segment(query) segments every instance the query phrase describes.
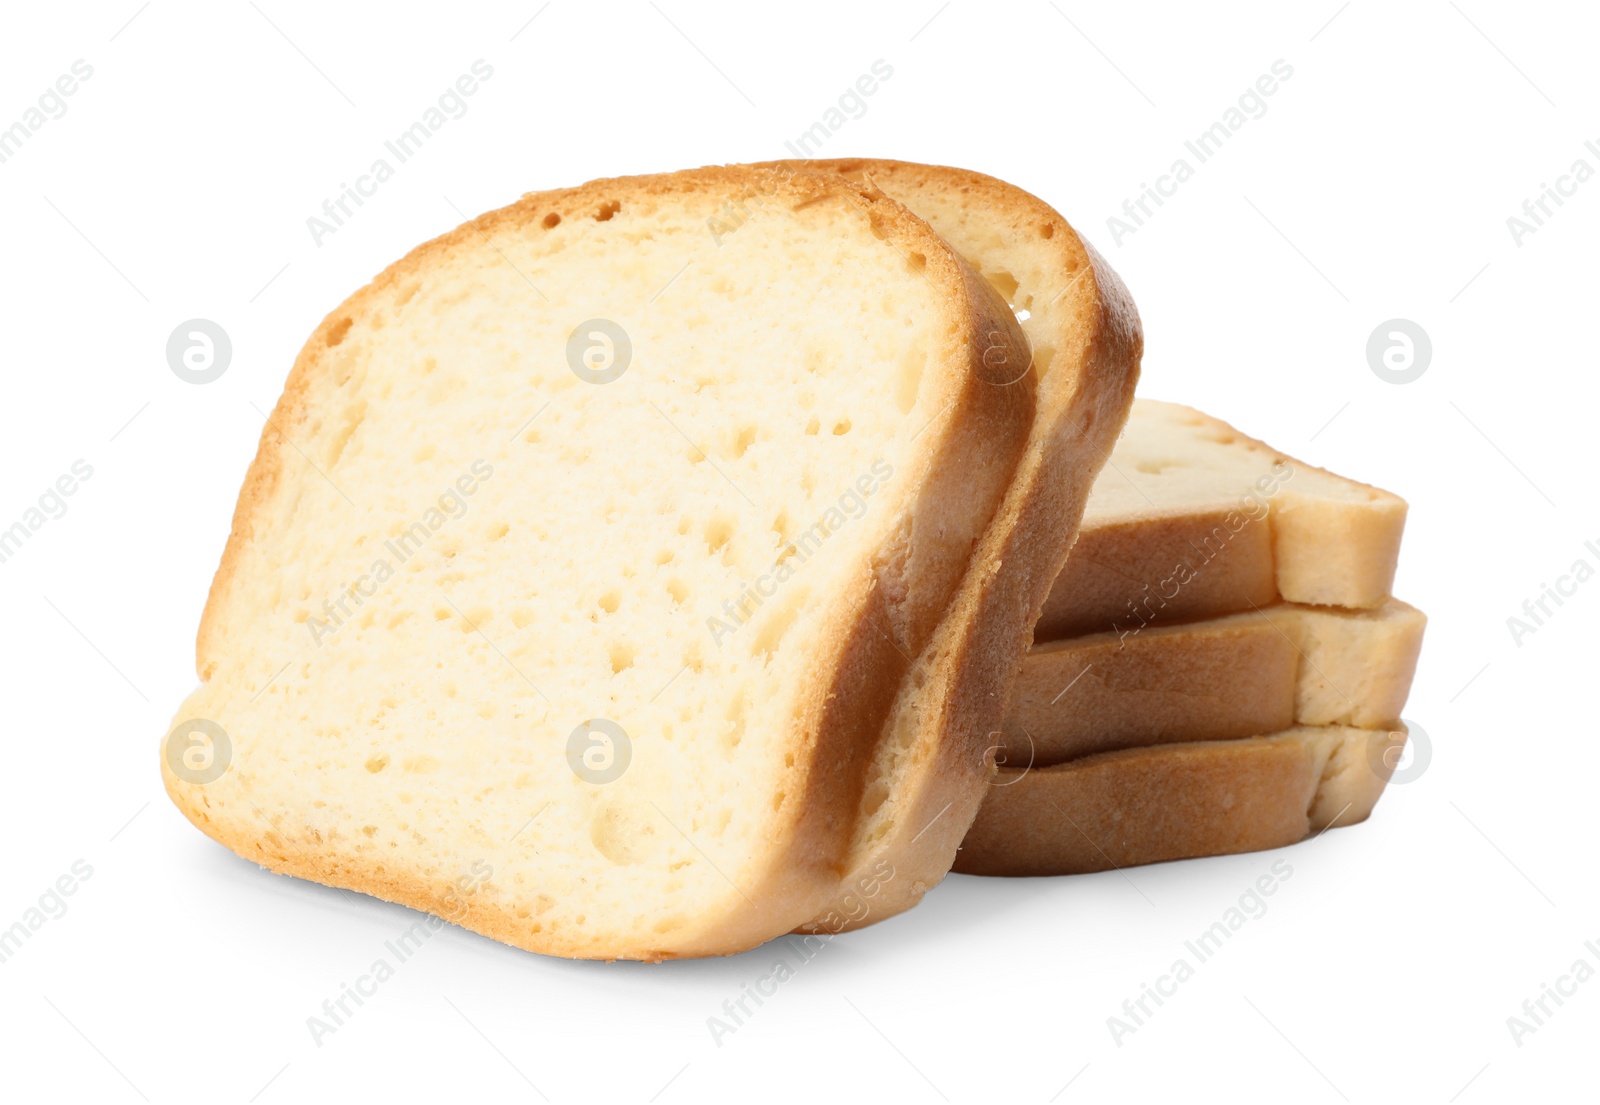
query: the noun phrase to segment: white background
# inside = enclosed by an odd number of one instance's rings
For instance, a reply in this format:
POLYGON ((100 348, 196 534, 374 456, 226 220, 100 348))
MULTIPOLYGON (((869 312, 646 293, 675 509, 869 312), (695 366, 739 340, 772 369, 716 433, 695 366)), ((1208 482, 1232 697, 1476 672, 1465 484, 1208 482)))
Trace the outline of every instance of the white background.
POLYGON ((1600 939, 1594 836, 1598 581, 1587 584, 1519 647, 1505 621, 1600 541, 1594 478, 1597 179, 1518 245, 1505 221, 1600 139, 1596 17, 1577 5, 1324 2, 1307 5, 869 4, 452 4, 401 16, 400 6, 122 0, 108 5, 8 5, 0 35, 0 127, 11 124, 80 57, 94 75, 0 171, 1 527, 13 523, 79 458, 94 475, 1 571, 7 751, 0 787, 0 928, 16 920, 80 858, 94 874, 0 972, 0 1095, 12 1100, 275 1102, 370 1099, 1092 1101, 1170 1098, 1437 1101, 1570 1099, 1593 1080, 1600 979, 1586 984, 1518 1047, 1506 1021, 1600 939), (999 175, 1044 196, 1101 248, 1138 298, 1147 337, 1142 393, 1198 405, 1308 461, 1395 490, 1412 504, 1396 591, 1432 616, 1408 716, 1432 738, 1432 758, 1417 781, 1391 788, 1370 821, 1293 849, 1067 879, 1000 881, 953 876, 913 912, 833 943, 718 1047, 706 1020, 772 964, 773 948, 718 961, 604 965, 535 957, 453 928, 435 938, 319 1049, 305 1025, 415 914, 264 872, 199 835, 162 796, 156 746, 194 678, 193 635, 244 471, 298 346, 328 309, 413 245, 524 192, 609 175, 777 157, 879 58, 894 74, 822 151, 952 163, 999 175), (315 245, 305 222, 479 57, 495 72, 454 120, 342 229, 315 245), (1136 233, 1116 245, 1106 221, 1281 57, 1294 74, 1247 125, 1136 233), (1106 1023, 1281 857, 1294 877, 1136 1033, 1115 1044, 1106 1023), (192 317, 215 319, 233 337, 233 365, 212 385, 182 383, 165 364, 167 334, 192 317), (1378 379, 1364 357, 1369 333, 1395 316, 1421 323, 1435 350, 1426 375, 1403 387, 1378 379))

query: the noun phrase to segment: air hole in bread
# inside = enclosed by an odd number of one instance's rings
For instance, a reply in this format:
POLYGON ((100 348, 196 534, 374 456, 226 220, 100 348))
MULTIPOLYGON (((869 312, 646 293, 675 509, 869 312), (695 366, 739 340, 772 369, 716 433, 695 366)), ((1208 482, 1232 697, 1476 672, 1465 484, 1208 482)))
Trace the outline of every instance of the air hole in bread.
POLYGON ((366 762, 365 767, 371 773, 376 774, 381 772, 386 769, 390 762, 389 754, 382 753, 371 756, 366 762))
POLYGON ((668 579, 666 589, 676 605, 682 605, 691 593, 687 584, 678 578, 668 579))
POLYGON ((852 427, 851 419, 844 418, 835 422, 832 428, 832 434, 835 436, 842 436, 849 433, 852 427))
POLYGON ((1037 345, 1032 352, 1032 367, 1037 379, 1042 381, 1048 373, 1052 364, 1056 351, 1052 345, 1037 345))
POLYGON ((920 272, 926 267, 926 256, 919 252, 913 252, 908 256, 907 261, 908 268, 912 271, 920 272))
POLYGON ((875 779, 863 795, 861 809, 863 817, 869 817, 877 812, 888 797, 888 788, 885 781, 881 779, 875 779))
POLYGON ((1052 238, 1055 230, 1054 225, 1050 223, 1045 223, 1040 229, 1040 236, 1045 239, 1052 238))
POLYGON ((1008 271, 1001 270, 984 272, 984 276, 1004 298, 1008 304, 1013 304, 1019 285, 1018 279, 1008 271))
POLYGON ((778 607, 770 612, 753 644, 753 654, 770 657, 777 652, 784 636, 796 619, 807 597, 806 588, 795 587, 790 594, 785 596, 778 607))
POLYGON ((602 222, 608 221, 621 210, 621 201, 608 201, 601 206, 594 216, 595 221, 602 222))
POLYGON ((653 824, 618 799, 606 803, 593 817, 590 824, 590 839, 595 848, 611 862, 620 866, 627 866, 639 862, 655 850, 658 833, 653 824))
POLYGON ((553 229, 561 223, 561 217, 558 213, 552 212, 543 217, 542 224, 545 229, 553 229))
POLYGON ((598 604, 606 613, 615 613, 620 603, 620 593, 612 589, 599 597, 598 604))
POLYGON ((729 543, 733 535, 735 523, 731 515, 717 514, 704 527, 704 537, 709 553, 716 553, 724 549, 729 543))
POLYGON ((730 756, 736 751, 746 732, 746 721, 747 699, 745 692, 740 692, 730 704, 726 717, 727 724, 722 736, 722 746, 725 753, 730 756))
POLYGON ((908 414, 915 406, 927 360, 927 352, 919 343, 907 349, 901 359, 896 380, 895 397, 896 405, 902 414, 908 414))
POLYGON ((804 432, 808 435, 816 435, 820 429, 820 421, 816 416, 812 416, 808 421, 804 432))
POLYGON ((1166 470, 1183 467, 1183 462, 1178 460, 1155 460, 1146 458, 1136 461, 1135 468, 1144 474, 1159 475, 1166 470))
POLYGON ((346 316, 336 322, 330 327, 325 339, 325 345, 330 348, 339 346, 353 325, 353 318, 346 316))
POLYGON ((623 671, 633 666, 635 658, 635 649, 626 643, 616 642, 611 645, 609 652, 612 674, 619 674, 623 671))

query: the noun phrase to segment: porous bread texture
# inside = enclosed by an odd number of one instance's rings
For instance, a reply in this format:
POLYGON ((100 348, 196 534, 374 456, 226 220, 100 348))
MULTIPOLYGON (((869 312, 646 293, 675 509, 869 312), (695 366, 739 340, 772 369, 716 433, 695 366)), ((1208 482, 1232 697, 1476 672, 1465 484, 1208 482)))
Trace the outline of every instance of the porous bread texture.
POLYGON ((1035 387, 1023 337, 1005 303, 921 221, 890 198, 834 178, 732 167, 612 180, 525 197, 418 248, 329 315, 301 352, 247 478, 198 637, 200 686, 177 715, 219 723, 233 745, 228 771, 205 785, 162 769, 171 799, 205 833, 268 867, 425 909, 520 948, 574 957, 655 959, 738 952, 791 929, 823 909, 848 858, 868 758, 908 662, 931 637, 1013 473, 1033 422, 1035 387), (583 381, 569 364, 569 339, 603 348, 594 319, 618 323, 632 346, 626 370, 609 384, 583 381), (764 203, 733 235, 713 236, 707 223, 754 195, 764 203), (595 719, 620 725, 626 740, 596 738, 595 719))
POLYGON ((1291 845, 1330 827, 1355 824, 1368 818, 1399 760, 1408 731, 1396 721, 1383 729, 1299 726, 1266 736, 1138 748, 1100 754, 1047 768, 1002 769, 958 855, 955 870, 969 874, 1011 876, 1078 874, 1186 858, 1254 851, 1291 845))
POLYGON ((1105 633, 1036 645, 1025 657, 1006 716, 1002 760, 1010 766, 1047 766, 1094 753, 1153 744, 1238 738, 1300 725, 1376 728, 1401 714, 1414 676, 1426 623, 1421 611, 1393 598, 1368 611, 1280 603, 1250 612, 1177 625, 1156 625, 1132 634, 1105 633))
POLYGON ((1406 515, 1406 502, 1395 495, 1302 463, 1214 418, 1182 405, 1139 399, 1109 461, 1097 478, 1071 556, 1053 587, 1035 631, 1036 641, 1230 613, 1279 601, 1358 608, 1377 606, 1390 594, 1406 515))
POLYGON ((1017 474, 985 535, 948 615, 904 682, 870 766, 846 875, 831 908, 813 919, 806 931, 838 932, 874 923, 910 908, 947 873, 993 774, 993 745, 1005 701, 1051 583, 1061 571, 1093 480, 1128 416, 1142 351, 1142 333, 1133 301, 1114 272, 1052 207, 1021 189, 988 176, 959 169, 880 160, 810 162, 807 166, 867 182, 907 204, 986 277, 1016 310, 1032 346, 1039 391, 1038 414, 1017 474))

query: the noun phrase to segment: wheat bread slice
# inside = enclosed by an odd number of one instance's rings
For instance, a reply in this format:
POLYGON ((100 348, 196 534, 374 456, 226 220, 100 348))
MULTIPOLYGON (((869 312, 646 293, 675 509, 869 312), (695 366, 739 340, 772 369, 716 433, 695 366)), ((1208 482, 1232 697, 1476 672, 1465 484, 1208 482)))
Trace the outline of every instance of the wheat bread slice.
POLYGON ((1146 745, 1239 738, 1301 725, 1376 728, 1401 714, 1415 671, 1427 620, 1418 609, 1391 598, 1373 609, 1357 610, 1280 603, 1244 613, 1174 625, 1157 624, 1136 633, 1101 633, 1036 645, 1025 657, 1007 713, 1001 759, 1009 765, 1048 766, 1095 753, 1146 745))
POLYGON ((515 946, 568 957, 657 959, 739 952, 792 929, 823 909, 850 858, 868 761, 903 675, 940 623, 1031 439, 1036 391, 1024 339, 1007 304, 924 223, 892 199, 837 178, 735 167, 611 180, 527 196, 420 247, 330 313, 300 353, 247 477, 198 634, 199 687, 163 744, 162 771, 170 798, 201 831, 265 867, 413 906, 515 946), (768 202, 731 237, 707 231, 721 211, 754 192, 768 202))
POLYGON ((961 873, 998 876, 1036 876, 1086 873, 1179 859, 1254 851, 1291 845, 1331 827, 1355 824, 1368 818, 1398 763, 1408 732, 1397 721, 1381 729, 1297 726, 1266 736, 1137 748, 1099 754, 1046 768, 1002 768, 956 859, 955 869, 961 873))
POLYGON ((1132 401, 1142 349, 1142 333, 1133 301, 1115 273, 1051 206, 1012 184, 966 170, 893 161, 851 159, 807 163, 807 167, 862 181, 907 204, 1001 292, 1016 311, 1031 344, 1039 407, 1027 447, 1006 497, 985 534, 947 616, 901 687, 870 765, 846 872, 835 900, 804 929, 832 933, 876 923, 911 907, 947 873, 993 774, 993 746, 1007 696, 1050 585, 1061 571, 1096 473, 1109 455, 1132 401))
POLYGON ((1156 622, 1204 618, 1283 601, 1354 608, 1375 607, 1390 594, 1406 515, 1406 502, 1395 495, 1307 465, 1199 411, 1175 404, 1140 398, 1109 461, 1096 480, 1074 548, 1047 601, 1034 635, 1040 641, 1103 631, 1126 631, 1156 622))

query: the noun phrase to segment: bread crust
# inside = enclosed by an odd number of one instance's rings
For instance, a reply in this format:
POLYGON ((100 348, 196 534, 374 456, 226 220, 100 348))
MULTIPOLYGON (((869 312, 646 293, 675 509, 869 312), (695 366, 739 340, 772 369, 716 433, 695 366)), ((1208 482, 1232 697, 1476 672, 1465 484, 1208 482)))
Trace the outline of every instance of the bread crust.
MULTIPOLYGON (((1125 494, 1115 508, 1092 505, 1079 541, 1052 592, 1008 715, 1006 759, 955 862, 958 872, 995 875, 1072 874, 1161 861, 1281 847, 1331 826, 1365 820, 1384 789, 1406 734, 1396 718, 1409 694, 1426 620, 1418 610, 1388 597, 1407 506, 1395 495, 1303 464, 1191 408, 1141 399, 1133 418, 1168 419, 1261 455, 1261 474, 1286 461, 1295 473, 1267 496, 1269 524, 1239 525, 1241 502, 1231 492, 1172 502, 1125 494), (1177 587, 1149 601, 1139 592, 1187 559, 1220 525, 1230 542, 1177 587), (1362 609, 1281 603, 1282 592, 1362 609)), ((1101 480, 1136 481, 1133 456, 1101 480)))
POLYGON ((1186 858, 1264 850, 1293 844, 1331 827, 1358 823, 1368 818, 1392 774, 1408 733, 1397 721, 1383 729, 1297 727, 1267 736, 1139 748, 1100 754, 1048 768, 1002 769, 956 860, 957 872, 996 876, 1036 876, 1086 873, 1186 858))
POLYGON ((1008 709, 1002 759, 1013 765, 1048 766, 1094 753, 1143 745, 1240 738, 1300 725, 1376 727, 1399 715, 1408 697, 1427 620, 1415 607, 1393 599, 1372 611, 1349 611, 1284 603, 1204 621, 1152 626, 1136 634, 1097 634, 1035 646, 1026 657, 1008 709))
MULTIPOLYGON (((1213 617, 1279 601, 1358 608, 1379 606, 1391 592, 1407 510, 1406 501, 1391 493, 1309 465, 1237 430, 1226 422, 1180 404, 1138 399, 1130 421, 1174 420, 1236 448, 1261 454, 1261 475, 1283 462, 1294 472, 1273 495, 1261 497, 1268 509, 1266 525, 1241 512, 1250 484, 1208 501, 1159 506, 1140 496, 1121 508, 1107 507, 1104 496, 1092 496, 1075 546, 1050 592, 1034 634, 1038 642, 1157 623, 1213 617), (1339 500, 1302 492, 1308 475, 1343 486, 1351 497, 1339 500), (1197 566, 1192 572, 1179 573, 1176 565, 1197 566), (1213 555, 1206 542, 1220 547, 1213 555)), ((1136 468, 1116 450, 1096 486, 1125 485, 1141 478, 1136 468)))
POLYGON ((878 236, 917 264, 952 306, 949 327, 958 350, 953 371, 939 378, 947 402, 921 435, 911 473, 895 486, 900 529, 885 525, 885 542, 846 594, 837 596, 830 628, 839 648, 817 659, 810 696, 788 730, 796 764, 785 788, 790 797, 771 817, 768 851, 745 870, 745 880, 683 930, 647 942, 581 934, 531 933, 509 897, 481 893, 462 898, 448 879, 417 876, 392 862, 382 866, 300 829, 271 825, 227 797, 248 800, 248 749, 235 749, 239 766, 210 788, 177 779, 162 756, 163 779, 172 802, 201 830, 239 854, 273 870, 359 891, 444 916, 439 904, 452 903, 449 920, 524 949, 571 957, 659 959, 736 953, 780 935, 826 907, 845 866, 859 808, 866 761, 907 665, 941 621, 969 562, 971 545, 996 509, 1025 448, 1034 414, 1035 382, 995 367, 1026 363, 1027 342, 1006 304, 919 218, 880 192, 825 175, 722 166, 670 174, 594 181, 578 187, 526 195, 516 203, 479 217, 413 250, 327 315, 302 349, 261 439, 238 500, 230 535, 199 627, 196 660, 202 682, 214 675, 229 652, 228 597, 251 582, 241 572, 246 548, 259 539, 264 506, 292 480, 285 455, 310 416, 313 384, 332 369, 329 353, 405 283, 438 260, 502 233, 519 233, 550 213, 567 220, 593 217, 611 203, 669 202, 674 194, 711 192, 733 198, 758 194, 789 207, 836 200, 860 208, 878 236), (971 541, 948 541, 970 531, 971 541))
MULTIPOLYGON (((1133 397, 1142 349, 1142 331, 1132 298, 1111 268, 1050 205, 1004 181, 962 169, 878 160, 808 162, 811 168, 869 180, 918 211, 921 197, 956 197, 987 226, 1005 223, 1048 244, 1051 279, 1035 298, 1036 318, 1050 310, 1052 359, 1039 386, 1038 411, 1028 445, 1005 500, 985 534, 951 610, 902 687, 882 739, 862 814, 868 834, 858 834, 850 869, 840 886, 838 902, 847 906, 814 917, 807 930, 840 931, 875 923, 911 907, 947 873, 992 777, 995 739, 1005 703, 1050 585, 1063 567, 1095 476, 1125 422, 1133 397), (872 818, 891 802, 892 819, 872 818)), ((973 266, 987 270, 988 258, 971 256, 973 266)))

